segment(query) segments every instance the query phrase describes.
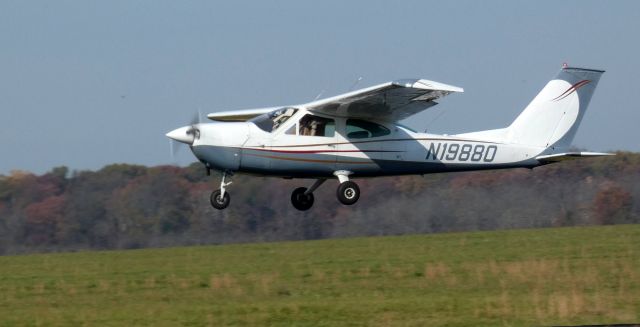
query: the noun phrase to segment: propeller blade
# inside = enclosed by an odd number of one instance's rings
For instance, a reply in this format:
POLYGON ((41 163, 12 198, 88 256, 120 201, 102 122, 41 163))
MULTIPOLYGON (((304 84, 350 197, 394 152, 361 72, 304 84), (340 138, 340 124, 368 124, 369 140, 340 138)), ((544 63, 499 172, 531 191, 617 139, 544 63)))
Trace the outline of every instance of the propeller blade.
POLYGON ((174 140, 170 140, 171 148, 171 154, 173 159, 175 160, 177 154, 179 150, 180 152, 181 144, 183 143, 180 143, 174 140))
POLYGON ((175 161, 175 153, 173 141, 172 139, 169 139, 170 149, 170 154, 173 161, 175 161))
POLYGON ((197 111, 191 121, 190 127, 188 131, 188 133, 193 135, 194 139, 199 139, 200 135, 199 124, 201 124, 201 115, 200 110, 198 107, 197 111))
POLYGON ((191 120, 190 125, 193 126, 199 124, 200 124, 200 116, 198 111, 197 114, 196 112, 191 120))

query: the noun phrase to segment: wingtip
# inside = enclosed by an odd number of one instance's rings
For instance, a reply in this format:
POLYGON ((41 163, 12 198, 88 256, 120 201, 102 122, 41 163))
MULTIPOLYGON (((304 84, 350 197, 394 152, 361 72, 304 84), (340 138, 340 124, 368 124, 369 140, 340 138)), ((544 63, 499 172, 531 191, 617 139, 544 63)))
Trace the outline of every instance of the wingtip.
POLYGON ((395 85, 420 89, 431 90, 436 90, 452 92, 456 92, 463 93, 464 89, 461 87, 451 85, 439 82, 423 79, 401 79, 391 82, 395 85))

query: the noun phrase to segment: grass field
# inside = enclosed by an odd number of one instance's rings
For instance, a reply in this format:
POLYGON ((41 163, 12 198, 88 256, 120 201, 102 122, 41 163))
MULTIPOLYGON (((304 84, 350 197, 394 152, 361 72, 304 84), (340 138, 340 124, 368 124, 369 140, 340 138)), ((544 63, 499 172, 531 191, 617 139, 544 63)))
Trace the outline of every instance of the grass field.
POLYGON ((269 326, 492 326, 555 325, 636 322, 640 320, 640 224, 608 227, 547 229, 370 238, 277 243, 95 252, 0 257, 0 326, 98 325, 178 325, 201 326, 238 325, 269 326))

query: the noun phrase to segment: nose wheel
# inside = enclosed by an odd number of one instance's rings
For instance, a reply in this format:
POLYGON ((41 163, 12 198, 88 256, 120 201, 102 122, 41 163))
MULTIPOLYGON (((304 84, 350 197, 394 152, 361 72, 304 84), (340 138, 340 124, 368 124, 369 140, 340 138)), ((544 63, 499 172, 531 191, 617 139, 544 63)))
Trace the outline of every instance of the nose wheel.
POLYGON ((220 189, 216 190, 211 193, 210 200, 211 205, 216 209, 221 210, 227 208, 230 202, 230 196, 225 187, 233 183, 231 182, 225 182, 226 177, 227 173, 223 171, 220 187, 220 189))
POLYGON ((227 208, 230 202, 230 197, 228 192, 225 192, 223 196, 221 190, 216 190, 211 193, 210 200, 212 206, 217 209, 220 210, 227 208))

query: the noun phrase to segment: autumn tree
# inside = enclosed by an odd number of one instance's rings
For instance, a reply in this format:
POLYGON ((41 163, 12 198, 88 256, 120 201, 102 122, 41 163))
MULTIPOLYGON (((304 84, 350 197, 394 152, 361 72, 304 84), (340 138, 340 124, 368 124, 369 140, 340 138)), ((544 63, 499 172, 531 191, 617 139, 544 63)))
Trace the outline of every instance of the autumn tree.
POLYGON ((594 223, 601 225, 606 225, 620 223, 627 223, 632 222, 631 212, 632 200, 631 194, 625 189, 614 183, 608 182, 602 188, 595 197, 593 201, 593 213, 594 223))
POLYGON ((34 245, 49 245, 57 243, 56 232, 58 226, 62 220, 64 213, 65 199, 65 195, 55 195, 38 202, 28 205, 25 209, 25 224, 24 231, 27 243, 34 245))

